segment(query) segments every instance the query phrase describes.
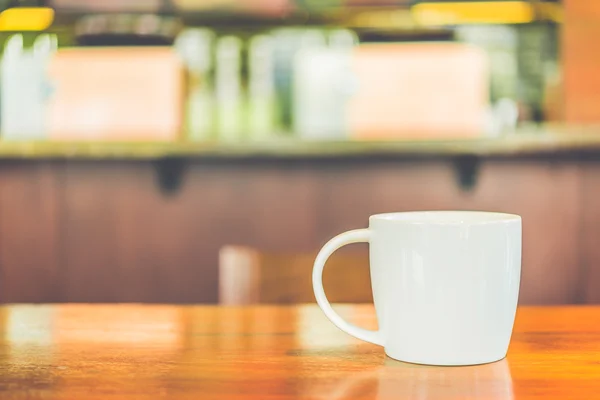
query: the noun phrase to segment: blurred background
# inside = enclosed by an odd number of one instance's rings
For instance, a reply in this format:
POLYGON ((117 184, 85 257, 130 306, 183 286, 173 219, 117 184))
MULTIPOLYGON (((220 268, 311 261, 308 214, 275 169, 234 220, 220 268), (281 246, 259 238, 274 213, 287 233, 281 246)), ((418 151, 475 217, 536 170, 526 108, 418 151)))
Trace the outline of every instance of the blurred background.
MULTIPOLYGON (((98 302, 217 303, 226 284, 222 272, 223 247, 234 245, 259 254, 285 254, 278 268, 285 270, 290 265, 286 260, 310 259, 327 239, 345 230, 367 226, 369 214, 393 211, 453 209, 499 211, 521 214, 525 228, 521 304, 560 304, 600 302, 600 159, 600 4, 587 0, 544 1, 354 0, 0 0, 0 302, 98 302)), ((226 275, 237 282, 252 279, 242 272, 226 275)))

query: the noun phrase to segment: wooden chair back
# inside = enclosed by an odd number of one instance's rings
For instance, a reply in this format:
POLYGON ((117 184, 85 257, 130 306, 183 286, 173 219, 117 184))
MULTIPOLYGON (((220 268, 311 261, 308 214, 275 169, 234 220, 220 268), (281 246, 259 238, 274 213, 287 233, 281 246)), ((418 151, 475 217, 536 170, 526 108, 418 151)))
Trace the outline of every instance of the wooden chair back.
MULTIPOLYGON (((237 305, 266 303, 272 304, 309 303, 316 302, 312 287, 312 266, 317 253, 271 253, 248 247, 238 246, 225 246, 219 251, 219 304, 237 305)), ((339 303, 363 303, 372 302, 372 294, 369 267, 368 252, 365 247, 365 251, 357 251, 353 249, 342 249, 332 255, 325 267, 323 278, 324 287, 329 301, 339 303)))

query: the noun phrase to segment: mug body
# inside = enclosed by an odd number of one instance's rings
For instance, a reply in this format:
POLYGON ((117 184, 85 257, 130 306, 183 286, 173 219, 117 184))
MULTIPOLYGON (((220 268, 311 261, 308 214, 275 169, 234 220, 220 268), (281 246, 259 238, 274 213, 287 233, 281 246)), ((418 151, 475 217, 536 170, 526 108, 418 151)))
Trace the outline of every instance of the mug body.
POLYGON ((468 365, 492 362, 505 358, 511 337, 518 298, 521 269, 521 218, 517 215, 487 212, 451 211, 428 211, 372 215, 369 220, 370 240, 370 261, 374 301, 385 351, 390 358, 412 363, 441 365, 468 365))

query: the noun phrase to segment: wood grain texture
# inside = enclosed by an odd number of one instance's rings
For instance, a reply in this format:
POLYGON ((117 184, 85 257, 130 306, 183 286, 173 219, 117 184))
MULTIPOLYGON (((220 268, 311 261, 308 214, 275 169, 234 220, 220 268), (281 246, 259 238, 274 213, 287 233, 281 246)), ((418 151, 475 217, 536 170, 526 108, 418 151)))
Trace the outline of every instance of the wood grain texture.
MULTIPOLYGON (((312 267, 318 252, 265 252, 251 247, 233 246, 225 246, 220 250, 219 261, 219 303, 231 305, 313 303, 315 299, 312 283, 312 267)), ((342 252, 341 248, 328 259, 323 275, 323 283, 329 302, 352 303, 364 303, 373 301, 369 268, 369 256, 367 251, 342 252)))
MULTIPOLYGON (((328 239, 345 230, 365 227, 371 213, 435 209, 464 209, 512 212, 522 216, 524 241, 521 304, 564 304, 600 301, 595 240, 599 203, 595 201, 598 169, 595 161, 535 159, 482 159, 476 186, 470 192, 459 189, 451 160, 437 159, 417 160, 325 160, 200 162, 191 160, 179 192, 166 196, 157 187, 154 164, 146 161, 117 161, 7 162, 0 166, 0 302, 97 302, 214 303, 218 301, 218 255, 220 247, 233 244, 285 255, 315 253, 328 239)), ((361 279, 358 283, 333 282, 331 288, 348 295, 369 288, 369 281, 361 279)), ((356 251, 366 255, 368 246, 361 244, 339 250, 331 260, 356 251)))
POLYGON ((65 297, 71 302, 131 302, 182 303, 217 302, 218 250, 230 242, 269 248, 284 248, 290 245, 312 248, 314 195, 308 173, 302 169, 276 169, 268 166, 192 164, 186 172, 182 189, 171 195, 163 194, 157 185, 154 165, 145 162, 83 163, 68 163, 65 185, 66 206, 65 211, 65 297))
MULTIPOLYGON (((65 305, 61 306, 14 306, 0 308, 0 393, 3 398, 102 399, 199 399, 377 399, 418 398, 439 399, 594 399, 600 391, 600 365, 597 359, 597 350, 600 346, 600 307, 523 307, 518 310, 514 333, 507 358, 492 364, 464 367, 436 367, 407 364, 386 358, 382 348, 350 337, 333 326, 316 306, 274 307, 188 307, 119 305, 65 305)), ((371 328, 376 325, 373 307, 364 305, 338 305, 340 314, 354 323, 371 328)))
POLYGON ((600 248, 599 244, 600 232, 600 165, 593 163, 587 163, 582 165, 581 170, 582 209, 581 218, 581 239, 580 243, 582 275, 584 278, 581 283, 581 300, 583 303, 600 304, 600 248))
POLYGON ((61 300, 61 285, 62 275, 60 270, 61 262, 61 188, 62 166, 60 162, 46 162, 34 163, 13 161, 0 164, 0 302, 56 302, 61 300))

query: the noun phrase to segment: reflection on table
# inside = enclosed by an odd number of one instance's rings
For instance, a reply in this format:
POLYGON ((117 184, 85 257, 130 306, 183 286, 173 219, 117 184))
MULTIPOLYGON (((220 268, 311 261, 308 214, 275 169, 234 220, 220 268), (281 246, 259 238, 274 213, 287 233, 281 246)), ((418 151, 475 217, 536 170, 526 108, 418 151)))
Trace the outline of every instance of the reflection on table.
MULTIPOLYGON (((246 307, 107 305, 62 305, 58 306, 12 306, 0 308, 0 391, 16 398, 20 396, 60 399, 84 398, 137 399, 153 399, 161 395, 169 398, 236 399, 377 399, 410 398, 459 399, 481 398, 492 399, 563 398, 568 397, 589 398, 600 390, 600 366, 595 357, 600 344, 600 308, 586 307, 520 308, 508 357, 500 362, 485 365, 449 368, 407 364, 387 358, 380 347, 361 342, 337 330, 316 306, 268 306, 246 307)), ((370 328, 377 327, 374 311, 371 305, 337 305, 338 312, 351 322, 370 328)))

